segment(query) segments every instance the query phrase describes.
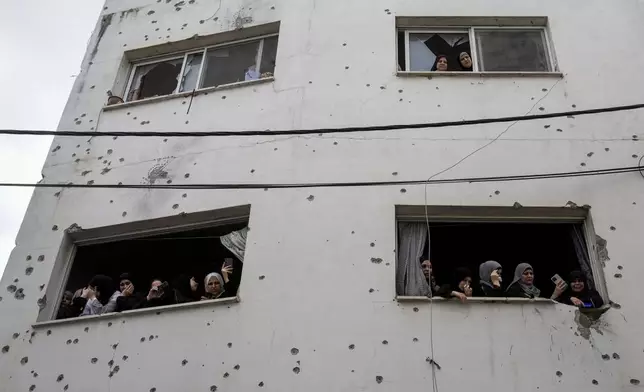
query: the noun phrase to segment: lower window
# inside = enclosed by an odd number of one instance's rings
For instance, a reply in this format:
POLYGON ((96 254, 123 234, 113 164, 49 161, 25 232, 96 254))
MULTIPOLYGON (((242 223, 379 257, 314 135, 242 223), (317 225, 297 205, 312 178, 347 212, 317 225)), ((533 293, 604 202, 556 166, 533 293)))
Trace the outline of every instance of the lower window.
POLYGON ((596 257, 590 255, 587 239, 589 225, 587 211, 583 209, 553 208, 455 207, 429 207, 426 220, 422 206, 398 206, 396 290, 399 296, 442 296, 447 298, 459 296, 452 291, 464 293, 468 296, 538 298, 550 298, 566 303, 577 302, 569 298, 590 299, 583 307, 599 307, 604 304, 599 292, 605 293, 604 281, 599 277, 600 268, 596 257), (463 288, 464 281, 469 287, 469 292, 463 288), (585 288, 574 292, 582 283, 585 288), (491 274, 499 274, 498 280, 491 274))
POLYGON ((243 219, 206 227, 168 232, 161 234, 103 241, 96 243, 76 245, 64 290, 54 317, 59 319, 101 314, 216 299, 235 297, 241 280, 248 228, 248 219, 243 219))

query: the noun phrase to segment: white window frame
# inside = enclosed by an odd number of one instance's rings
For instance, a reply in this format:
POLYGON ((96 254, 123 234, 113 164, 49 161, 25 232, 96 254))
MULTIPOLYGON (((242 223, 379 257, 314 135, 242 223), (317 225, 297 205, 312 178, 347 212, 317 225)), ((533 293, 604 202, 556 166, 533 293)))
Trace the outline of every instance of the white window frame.
POLYGON ((557 64, 549 34, 546 26, 461 26, 438 27, 408 28, 401 28, 397 30, 405 33, 405 69, 402 71, 407 73, 428 72, 435 73, 435 71, 415 71, 410 69, 410 43, 409 38, 410 34, 445 34, 464 33, 469 35, 470 49, 470 55, 472 59, 472 72, 448 71, 440 74, 467 74, 478 73, 501 74, 528 74, 532 73, 545 74, 557 74, 559 73, 557 64), (480 70, 479 63, 479 56, 478 43, 476 37, 476 30, 490 31, 488 30, 513 30, 518 31, 537 30, 541 31, 542 38, 545 44, 546 53, 549 70, 545 71, 490 71, 480 70))
MULTIPOLYGON (((177 85, 172 93, 165 96, 182 93, 190 91, 179 91, 180 87, 183 82, 183 75, 187 61, 188 56, 195 54, 202 54, 202 60, 199 68, 195 91, 212 88, 212 86, 208 87, 202 87, 204 73, 208 50, 237 46, 251 42, 259 41, 259 45, 257 53, 255 67, 261 78, 261 69, 260 69, 265 39, 279 36, 278 32, 254 37, 205 47, 195 50, 178 52, 173 54, 153 57, 132 63, 128 80, 123 96, 125 102, 134 102, 146 99, 132 100, 129 99, 129 94, 138 68, 147 65, 184 58, 178 79, 177 85)), ((241 82, 233 82, 221 85, 215 87, 234 85, 241 82)))

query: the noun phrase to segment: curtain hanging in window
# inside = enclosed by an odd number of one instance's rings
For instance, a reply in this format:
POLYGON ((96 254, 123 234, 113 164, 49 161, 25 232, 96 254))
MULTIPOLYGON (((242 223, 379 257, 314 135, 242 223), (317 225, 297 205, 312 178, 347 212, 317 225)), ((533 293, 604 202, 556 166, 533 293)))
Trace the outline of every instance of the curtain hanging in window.
POLYGON ((573 225, 570 234, 574 245, 575 251, 581 271, 584 273, 591 289, 594 289, 595 287, 590 261, 587 251, 587 247, 585 239, 583 234, 583 230, 582 226, 578 225, 573 225))
POLYGON ((396 275, 396 289, 398 295, 411 296, 427 296, 429 293, 429 286, 426 281, 422 272, 419 259, 423 254, 426 240, 428 237, 428 230, 425 223, 405 222, 399 223, 399 238, 398 259, 396 275))
POLYGON ((233 253, 240 261, 244 262, 244 256, 246 245, 246 240, 249 229, 250 228, 246 227, 240 230, 234 231, 219 238, 223 246, 233 253))

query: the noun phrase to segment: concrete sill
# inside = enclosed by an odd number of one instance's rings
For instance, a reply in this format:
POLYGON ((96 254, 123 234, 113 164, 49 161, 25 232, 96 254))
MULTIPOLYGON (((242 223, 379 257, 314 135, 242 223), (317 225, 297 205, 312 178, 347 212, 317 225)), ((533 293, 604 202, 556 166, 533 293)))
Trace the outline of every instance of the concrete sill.
POLYGON ((237 296, 235 297, 193 302, 181 304, 169 305, 150 308, 138 309, 122 312, 117 312, 100 315, 76 317, 75 318, 38 322, 31 325, 35 329, 41 329, 45 327, 50 327, 63 324, 65 325, 97 321, 123 319, 134 317, 144 314, 155 313, 163 313, 173 311, 212 306, 217 306, 240 302, 240 298, 237 296))
POLYGON ((102 110, 105 111, 111 111, 141 105, 175 99, 180 98, 188 98, 192 96, 196 96, 220 91, 267 83, 273 82, 276 78, 272 77, 260 78, 262 79, 239 82, 204 88, 198 90, 178 93, 161 96, 156 96, 135 101, 131 101, 113 105, 104 106, 102 110))
POLYGON ((403 77, 426 77, 430 79, 434 77, 476 77, 480 78, 495 77, 547 77, 562 78, 564 73, 558 72, 472 72, 450 71, 445 72, 435 71, 398 71, 396 76, 403 77))
MULTIPOLYGON (((466 303, 492 303, 515 304, 537 303, 542 304, 556 304, 557 302, 553 300, 545 298, 527 299, 529 298, 501 297, 472 297, 467 299, 466 303)), ((430 298, 423 296, 397 296, 396 300, 400 302, 415 302, 450 303, 455 303, 462 304, 459 300, 452 298, 448 299, 440 297, 430 298)))

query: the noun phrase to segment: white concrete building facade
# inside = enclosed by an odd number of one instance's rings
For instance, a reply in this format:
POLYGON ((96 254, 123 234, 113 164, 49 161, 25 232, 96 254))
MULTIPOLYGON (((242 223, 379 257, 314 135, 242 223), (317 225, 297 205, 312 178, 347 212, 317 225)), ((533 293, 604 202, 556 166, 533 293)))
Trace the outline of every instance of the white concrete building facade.
MULTIPOLYGON (((535 180, 422 184, 415 181, 583 171, 637 166, 643 152, 642 109, 590 115, 574 115, 529 121, 382 131, 210 137, 56 136, 43 170, 43 184, 136 185, 261 184, 253 188, 227 189, 39 188, 35 191, 0 286, 0 391, 489 391, 636 391, 644 387, 644 320, 639 277, 643 275, 644 179, 638 172, 535 180), (574 307, 547 301, 434 301, 396 297, 398 221, 426 222, 574 223, 582 226, 595 283, 608 307, 593 321, 574 307), (150 234, 171 233, 212 224, 248 221, 249 228, 242 277, 236 299, 53 321, 79 246, 150 234), (384 181, 382 185, 275 188, 271 184, 355 183, 384 181)), ((207 0, 106 0, 58 130, 87 131, 178 132, 300 130, 425 123, 552 113, 644 103, 644 56, 636 49, 644 33, 644 4, 640 1, 429 1, 207 0), (434 58, 422 46, 431 35, 440 34, 450 46, 467 41, 475 72, 453 70, 460 52, 448 53, 449 71, 430 72, 434 58), (171 73, 182 81, 162 94, 171 73), (159 60, 166 61, 163 72, 150 71, 159 60), (226 67, 244 63, 241 76, 226 67), (235 49, 240 42, 252 46, 249 52, 235 49)), ((450 244, 455 251, 473 247, 465 236, 450 244)), ((503 234, 485 240, 507 248, 503 234)), ((546 249, 550 242, 534 237, 534 243, 546 249)), ((430 256, 440 241, 430 239, 430 256)))

